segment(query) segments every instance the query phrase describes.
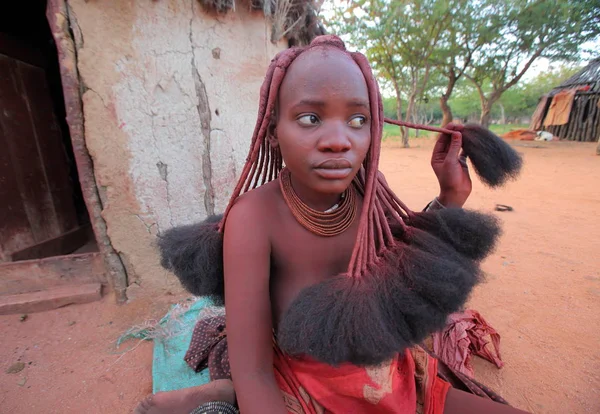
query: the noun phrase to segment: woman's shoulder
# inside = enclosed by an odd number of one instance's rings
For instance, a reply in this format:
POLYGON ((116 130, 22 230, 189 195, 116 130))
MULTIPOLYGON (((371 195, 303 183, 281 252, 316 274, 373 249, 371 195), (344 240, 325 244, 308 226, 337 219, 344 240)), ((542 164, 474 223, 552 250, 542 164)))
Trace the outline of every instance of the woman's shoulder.
POLYGON ((236 199, 229 213, 228 222, 242 223, 251 227, 258 226, 264 230, 272 220, 279 208, 279 204, 283 201, 277 181, 272 181, 243 194, 236 199))

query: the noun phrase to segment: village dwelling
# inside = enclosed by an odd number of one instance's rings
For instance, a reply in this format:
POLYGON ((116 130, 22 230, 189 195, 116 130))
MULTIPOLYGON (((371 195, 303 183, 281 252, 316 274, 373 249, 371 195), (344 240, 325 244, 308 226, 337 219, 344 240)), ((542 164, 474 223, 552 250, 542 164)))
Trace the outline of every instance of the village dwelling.
POLYGON ((307 1, 160 0, 144 1, 33 0, 26 2, 3 2, 0 8, 0 136, 0 268, 0 313, 29 312, 97 299, 102 293, 113 292, 120 303, 141 295, 180 289, 178 281, 161 268, 154 242, 159 233, 173 226, 196 222, 225 208, 246 156, 257 114, 259 89, 271 58, 279 51, 296 44, 304 44, 324 31, 317 19, 318 3, 307 1))
MULTIPOLYGON (((530 129, 537 131, 542 130, 547 131, 559 138, 572 141, 593 142, 600 141, 600 64, 600 58, 596 58, 581 71, 565 81, 547 94, 542 96, 533 116, 530 129)), ((597 154, 600 155, 600 142, 597 148, 597 154)))

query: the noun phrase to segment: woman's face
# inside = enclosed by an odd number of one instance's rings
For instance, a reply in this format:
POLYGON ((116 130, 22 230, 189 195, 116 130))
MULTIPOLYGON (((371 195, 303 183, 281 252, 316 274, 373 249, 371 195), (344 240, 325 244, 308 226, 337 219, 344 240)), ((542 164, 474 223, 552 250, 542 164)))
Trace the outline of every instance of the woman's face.
POLYGON ((292 173, 295 190, 301 195, 302 191, 326 194, 340 194, 348 187, 359 170, 370 146, 371 138, 370 130, 371 116, 367 83, 360 69, 350 56, 343 52, 334 48, 321 47, 308 50, 300 55, 290 66, 280 88, 274 141, 280 148, 286 165, 292 173))

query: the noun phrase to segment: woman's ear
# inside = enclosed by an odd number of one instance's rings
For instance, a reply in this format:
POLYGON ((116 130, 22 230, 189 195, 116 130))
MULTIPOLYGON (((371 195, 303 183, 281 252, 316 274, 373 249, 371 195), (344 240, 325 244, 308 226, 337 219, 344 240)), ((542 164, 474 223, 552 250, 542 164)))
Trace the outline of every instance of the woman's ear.
POLYGON ((276 121, 274 116, 271 116, 271 119, 268 127, 267 134, 267 138, 271 147, 276 148, 278 147, 277 130, 276 121))

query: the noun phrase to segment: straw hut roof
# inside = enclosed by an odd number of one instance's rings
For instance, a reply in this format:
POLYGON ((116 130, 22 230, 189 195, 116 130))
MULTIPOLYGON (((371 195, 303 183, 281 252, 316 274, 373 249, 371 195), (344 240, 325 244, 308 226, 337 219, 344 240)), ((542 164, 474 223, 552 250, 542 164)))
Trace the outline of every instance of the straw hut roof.
POLYGON ((253 10, 262 11, 265 16, 272 24, 271 42, 275 43, 284 38, 286 38, 291 46, 306 45, 315 37, 326 33, 324 28, 318 17, 319 11, 323 0, 247 0, 244 5, 236 4, 235 0, 198 0, 205 9, 214 11, 218 13, 226 13, 233 10, 237 7, 249 7, 253 10))
POLYGON ((600 57, 591 61, 589 65, 582 70, 565 81, 551 91, 549 95, 553 96, 562 90, 577 87, 589 86, 588 92, 592 94, 600 94, 600 57))

